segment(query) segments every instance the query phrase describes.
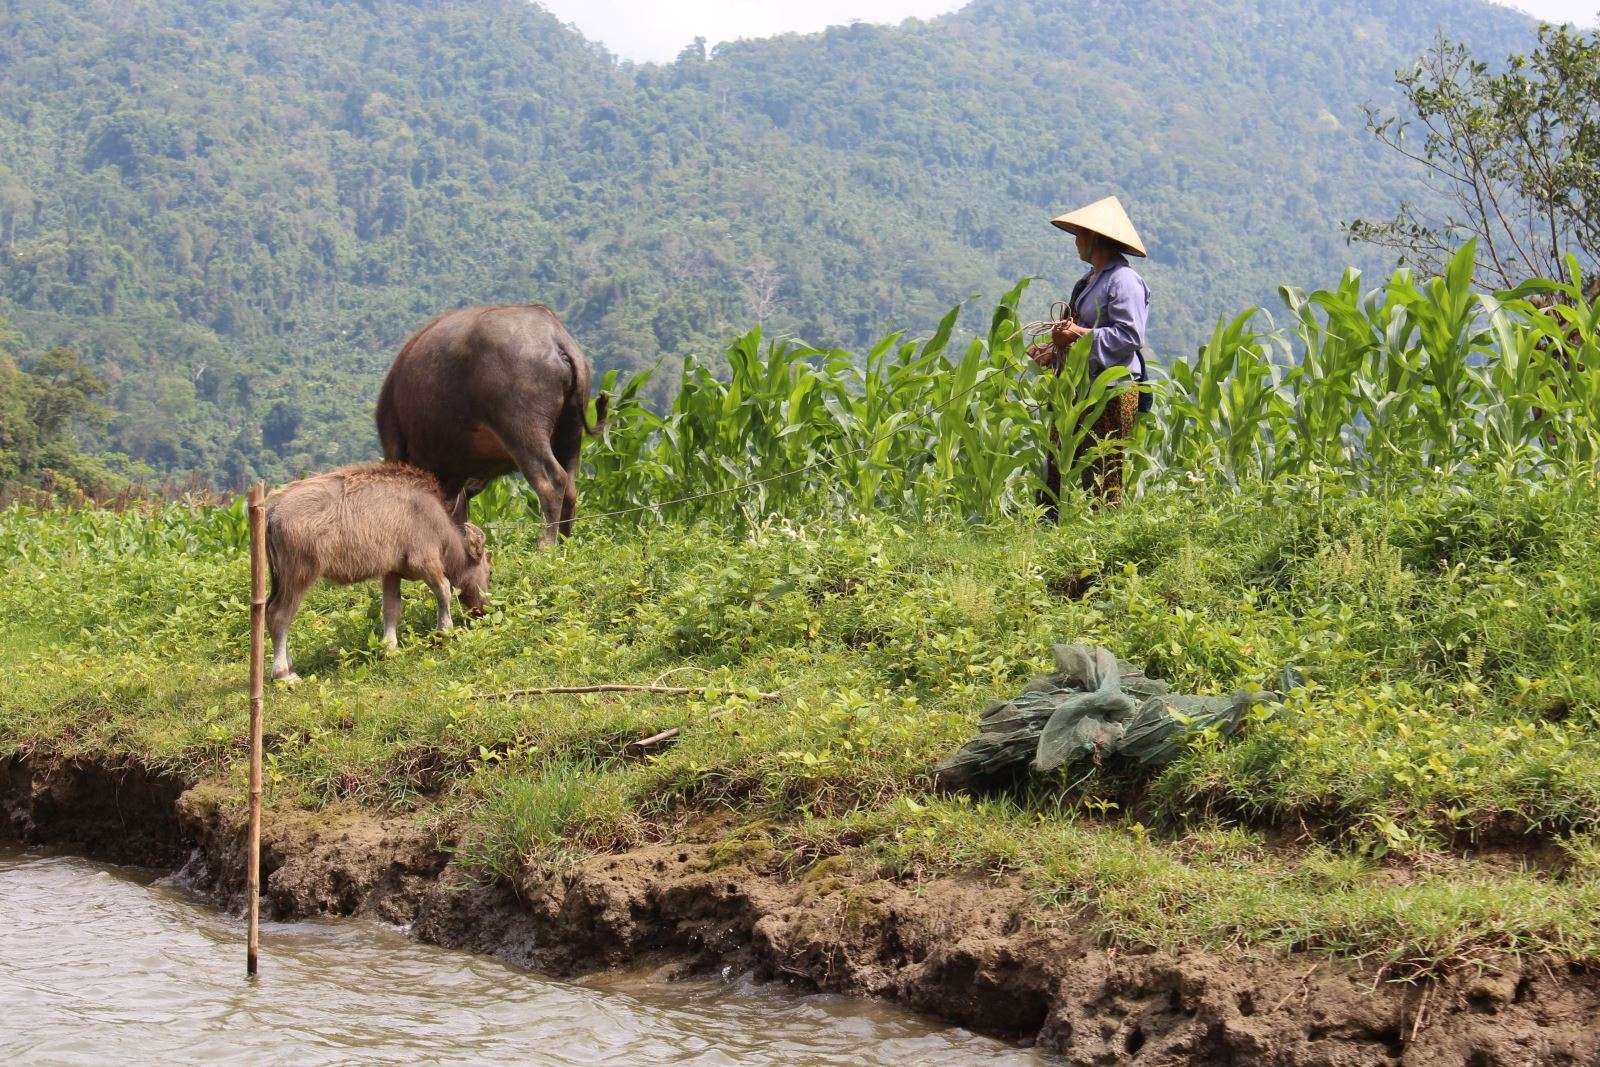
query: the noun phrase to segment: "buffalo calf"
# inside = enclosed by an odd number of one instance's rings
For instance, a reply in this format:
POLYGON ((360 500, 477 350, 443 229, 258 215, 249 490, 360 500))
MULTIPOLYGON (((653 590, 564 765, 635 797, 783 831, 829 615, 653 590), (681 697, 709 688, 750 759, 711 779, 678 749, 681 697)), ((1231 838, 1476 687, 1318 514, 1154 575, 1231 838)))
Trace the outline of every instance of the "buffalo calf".
POLYGON ((273 493, 267 503, 266 544, 272 583, 265 618, 274 642, 273 679, 295 681, 287 646, 288 629, 305 593, 319 578, 342 584, 382 578, 383 640, 390 649, 397 646, 396 628, 401 614, 400 580, 422 580, 436 596, 438 629, 450 630, 452 585, 459 590, 464 607, 473 613, 481 612, 491 573, 481 529, 469 523, 455 521, 455 501, 447 502, 434 475, 402 463, 377 463, 349 466, 295 482, 273 493))

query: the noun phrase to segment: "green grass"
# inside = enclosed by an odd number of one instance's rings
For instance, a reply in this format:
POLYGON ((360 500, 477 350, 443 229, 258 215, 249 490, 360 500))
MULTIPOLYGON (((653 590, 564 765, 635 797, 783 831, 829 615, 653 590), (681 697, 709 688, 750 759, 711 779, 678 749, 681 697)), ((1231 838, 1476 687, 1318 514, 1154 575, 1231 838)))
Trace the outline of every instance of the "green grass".
MULTIPOLYGON (((268 769, 272 803, 313 808, 337 802, 412 813, 446 828, 470 864, 505 877, 646 841, 712 836, 727 857, 797 874, 818 859, 910 879, 954 871, 1019 877, 1038 903, 1037 913, 1127 944, 1312 952, 1365 961, 1401 978, 1517 953, 1600 962, 1600 543, 1600 489, 1592 479, 1534 481, 1488 472, 1427 480, 1402 496, 1378 497, 1280 481, 1267 489, 1166 488, 1109 512, 1074 512, 1055 530, 1024 523, 920 525, 883 517, 802 523, 589 525, 556 552, 536 551, 536 524, 521 516, 492 523, 495 610, 478 624, 439 640, 422 587, 410 585, 399 653, 379 647, 376 588, 317 589, 297 621, 292 642, 305 684, 268 695, 268 769), (969 737, 984 701, 1016 691, 1061 639, 1099 642, 1189 691, 1219 692, 1268 682, 1283 664, 1296 664, 1311 683, 1229 745, 1199 743, 1152 780, 1042 781, 1021 795, 976 802, 930 795, 929 769, 969 737), (713 687, 703 700, 620 694, 496 701, 474 695, 527 686, 660 680, 713 687), (672 726, 682 739, 653 760, 625 760, 626 743, 672 726)), ((177 508, 150 514, 0 512, 0 750, 141 760, 189 776, 243 778, 246 562, 232 538, 177 508)))

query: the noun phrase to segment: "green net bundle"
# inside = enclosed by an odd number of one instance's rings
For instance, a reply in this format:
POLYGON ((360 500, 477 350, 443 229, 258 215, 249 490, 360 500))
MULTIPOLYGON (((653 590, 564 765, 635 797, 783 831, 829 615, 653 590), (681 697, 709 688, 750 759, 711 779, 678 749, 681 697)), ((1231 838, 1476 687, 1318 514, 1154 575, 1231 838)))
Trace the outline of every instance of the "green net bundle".
MULTIPOLYGON (((949 791, 977 789, 1011 780, 1028 771, 1047 773, 1066 768, 1120 763, 1129 768, 1152 768, 1171 762, 1194 732, 1214 729, 1221 736, 1232 736, 1249 706, 1276 701, 1278 694, 1260 691, 1236 693, 1230 696, 1202 696, 1172 693, 1167 683, 1150 677, 1102 647, 1078 644, 1054 645, 1055 672, 1035 678, 1017 697, 990 705, 981 716, 979 734, 935 769, 936 786, 949 791)), ((1283 689, 1301 684, 1293 671, 1285 668, 1280 679, 1283 689)))

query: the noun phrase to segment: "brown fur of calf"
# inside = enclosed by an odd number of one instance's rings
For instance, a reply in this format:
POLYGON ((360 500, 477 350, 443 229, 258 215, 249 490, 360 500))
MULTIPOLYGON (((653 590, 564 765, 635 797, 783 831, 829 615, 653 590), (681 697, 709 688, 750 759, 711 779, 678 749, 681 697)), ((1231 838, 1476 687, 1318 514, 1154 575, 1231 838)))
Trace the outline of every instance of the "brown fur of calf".
POLYGON ((304 594, 321 578, 343 585, 381 577, 384 584, 384 639, 392 648, 399 615, 399 583, 402 578, 427 582, 438 602, 438 623, 441 629, 451 628, 450 597, 454 586, 468 611, 481 612, 491 573, 482 531, 471 523, 457 524, 433 474, 402 463, 376 463, 349 466, 292 483, 274 492, 268 500, 266 540, 271 579, 266 621, 274 640, 273 678, 294 678, 287 654, 287 630, 304 594))

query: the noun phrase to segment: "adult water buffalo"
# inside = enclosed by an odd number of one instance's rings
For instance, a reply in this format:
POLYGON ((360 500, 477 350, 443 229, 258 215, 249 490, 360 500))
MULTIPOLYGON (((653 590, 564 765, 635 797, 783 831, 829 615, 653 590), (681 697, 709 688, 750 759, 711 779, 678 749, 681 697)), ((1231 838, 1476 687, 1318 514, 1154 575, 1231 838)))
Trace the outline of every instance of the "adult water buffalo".
POLYGON ((586 356, 553 311, 541 304, 468 308, 447 312, 426 325, 405 343, 388 373, 379 395, 376 420, 385 458, 419 466, 437 476, 446 499, 467 501, 493 478, 519 469, 540 498, 545 524, 542 542, 548 546, 571 531, 577 504, 576 475, 583 434, 596 433, 604 421, 608 397, 597 398, 597 423, 590 425, 585 414, 593 372, 586 356))

